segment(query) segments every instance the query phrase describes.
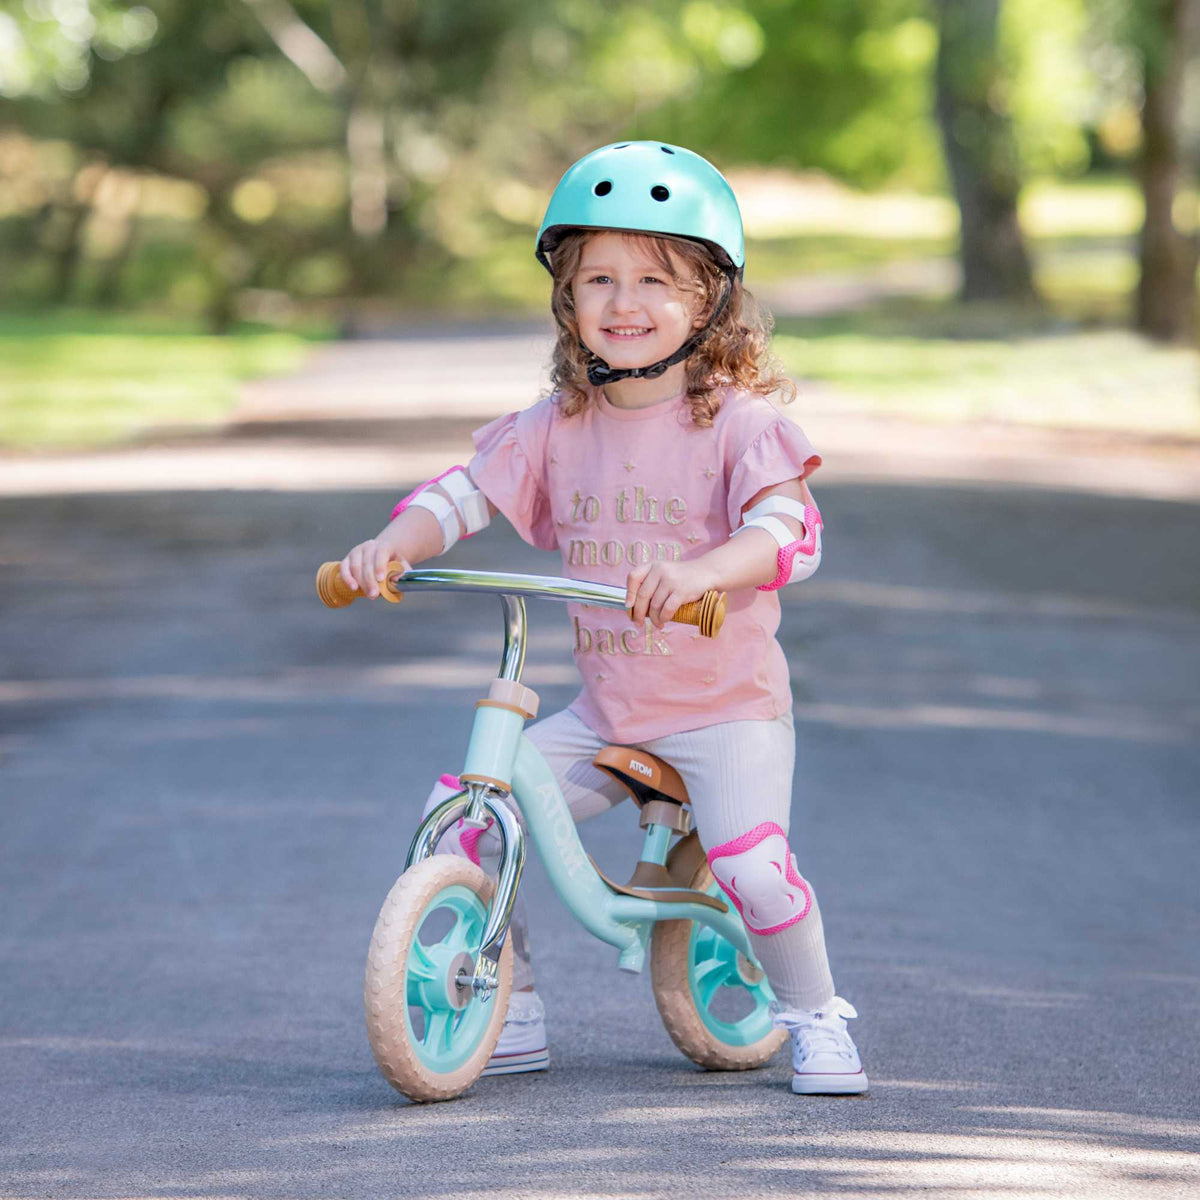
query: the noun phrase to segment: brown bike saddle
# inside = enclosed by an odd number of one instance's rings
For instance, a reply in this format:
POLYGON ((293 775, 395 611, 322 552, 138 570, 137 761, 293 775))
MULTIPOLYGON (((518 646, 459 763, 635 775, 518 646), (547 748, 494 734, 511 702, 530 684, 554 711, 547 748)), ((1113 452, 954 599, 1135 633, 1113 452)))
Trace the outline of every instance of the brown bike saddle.
POLYGON ((617 780, 628 790, 640 808, 652 800, 662 800, 682 805, 689 803, 686 787, 677 771, 668 764, 646 752, 623 746, 608 745, 594 757, 593 764, 617 780))
POLYGON ((623 746, 608 745, 593 758, 593 764, 621 783, 641 810, 641 824, 644 829, 651 823, 665 825, 683 836, 671 851, 666 865, 640 860, 629 883, 623 886, 606 876, 592 858, 592 864, 603 881, 614 893, 667 902, 688 901, 728 912, 727 906, 722 900, 691 889, 690 885, 704 859, 704 853, 691 826, 690 813, 683 807, 690 802, 685 786, 676 769, 649 753, 623 746))

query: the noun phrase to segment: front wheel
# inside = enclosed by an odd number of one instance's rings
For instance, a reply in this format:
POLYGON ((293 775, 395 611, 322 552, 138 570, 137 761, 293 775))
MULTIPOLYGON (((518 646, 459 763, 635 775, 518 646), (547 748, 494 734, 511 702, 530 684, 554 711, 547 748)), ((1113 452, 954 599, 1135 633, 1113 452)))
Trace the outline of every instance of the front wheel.
POLYGON ((452 855, 437 855, 415 864, 398 879, 386 898, 373 931, 366 969, 364 996, 368 1037, 378 1068, 392 1086, 414 1101, 446 1100, 461 1094, 478 1078, 493 1052, 507 1013, 512 979, 512 946, 507 939, 499 963, 498 985, 485 1003, 454 982, 460 973, 473 974, 494 887, 492 880, 475 864, 452 855))
MULTIPOLYGON (((731 943, 710 928, 693 921, 674 920, 656 923, 651 941, 651 977, 655 1000, 668 1034, 683 1054, 699 1065, 712 1070, 745 1070, 763 1065, 780 1049, 788 1034, 773 1025, 769 1008, 774 996, 762 970, 744 957, 731 943)), ((693 889, 725 899, 705 861, 701 860, 690 885, 693 889)))

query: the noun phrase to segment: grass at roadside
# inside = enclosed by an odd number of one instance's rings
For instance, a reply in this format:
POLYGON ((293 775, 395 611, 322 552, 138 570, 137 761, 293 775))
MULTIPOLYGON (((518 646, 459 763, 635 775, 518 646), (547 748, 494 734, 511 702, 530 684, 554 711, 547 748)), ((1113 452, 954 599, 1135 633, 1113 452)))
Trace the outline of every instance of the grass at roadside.
POLYGON ((127 439, 158 426, 207 426, 221 422, 236 402, 238 383, 246 378, 295 370, 318 331, 310 335, 246 327, 224 337, 206 335, 188 322, 145 315, 108 316, 84 312, 0 313, 0 445, 21 449, 100 445, 127 439))
POLYGON ((1087 325, 1056 319, 1052 312, 988 308, 966 309, 948 302, 905 300, 827 319, 781 319, 773 347, 793 378, 815 380, 832 385, 837 403, 851 409, 932 421, 991 421, 1193 438, 1200 437, 1200 355, 1193 348, 1161 346, 1118 327, 1087 325))

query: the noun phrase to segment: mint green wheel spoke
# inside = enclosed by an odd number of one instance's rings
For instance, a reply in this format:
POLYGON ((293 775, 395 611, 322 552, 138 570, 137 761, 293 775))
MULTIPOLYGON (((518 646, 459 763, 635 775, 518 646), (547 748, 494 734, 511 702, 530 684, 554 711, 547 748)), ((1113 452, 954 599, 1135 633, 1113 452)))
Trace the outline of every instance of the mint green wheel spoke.
POLYGON ((428 952, 417 940, 412 943, 407 971, 406 1000, 409 1005, 425 1006, 423 985, 432 983, 437 975, 437 969, 428 952))
MULTIPOLYGON (((689 984, 696 1009, 707 1030, 725 1044, 733 1046, 749 1046, 769 1034, 773 1028, 769 1007, 774 995, 764 976, 757 984, 746 984, 738 970, 738 952, 734 946, 708 927, 693 924, 689 945, 688 966, 689 984), (718 990, 723 987, 744 990, 750 999, 751 1007, 749 1012, 737 1019, 723 1020, 712 1012, 710 1006, 718 990)), ((707 890, 709 895, 720 895, 718 886, 714 881, 707 890)))
POLYGON ((727 982, 730 973, 729 964, 719 959, 710 959, 697 965, 694 974, 694 982, 702 1008, 707 1009, 716 991, 727 982))
POLYGON ((420 982, 426 982, 432 980, 436 974, 436 968, 425 947, 418 942, 414 940, 408 968, 410 983, 415 979, 420 982))
POLYGON ((451 1036, 454 1014, 453 1010, 442 1010, 434 1013, 428 1017, 425 1034, 421 1041, 422 1046, 428 1051, 435 1053, 444 1053, 450 1048, 451 1036))
POLYGON ((442 941, 442 945, 449 945, 457 952, 466 948, 477 940, 482 935, 483 921, 482 916, 477 919, 475 913, 458 913, 453 927, 442 941))
POLYGON ((443 888, 431 899, 416 922, 413 940, 410 944, 406 972, 406 991, 409 1040, 423 1064, 434 1071, 448 1074, 464 1064, 476 1050, 487 1030, 493 1009, 472 995, 462 1009, 451 1007, 447 1000, 445 978, 455 957, 464 953, 473 957, 478 953, 487 913, 485 902, 465 885, 455 884, 443 888), (443 924, 447 914, 451 919, 448 929, 433 941, 422 943, 419 939, 421 929, 436 911, 443 924), (417 1037, 413 1021, 414 1009, 422 1012, 423 1034, 417 1037))

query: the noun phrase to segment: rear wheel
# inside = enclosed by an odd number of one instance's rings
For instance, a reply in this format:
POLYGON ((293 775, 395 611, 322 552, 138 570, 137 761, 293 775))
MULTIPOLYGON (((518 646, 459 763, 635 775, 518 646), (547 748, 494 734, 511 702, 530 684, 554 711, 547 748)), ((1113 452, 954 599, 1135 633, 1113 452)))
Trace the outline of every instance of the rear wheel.
POLYGON ((494 887, 492 880, 474 863, 449 855, 438 855, 415 864, 398 879, 384 903, 374 929, 367 962, 364 995, 368 1036, 379 1070, 393 1087, 414 1101, 448 1100, 462 1093, 478 1078, 495 1048, 506 1015, 512 980, 512 947, 507 940, 499 962, 499 985, 485 1002, 454 982, 460 973, 473 974, 494 887))
MULTIPOLYGON (((656 1003, 670 1038, 687 1058, 712 1070, 743 1070, 761 1066, 774 1056, 787 1038, 786 1030, 774 1027, 768 1007, 775 997, 762 970, 712 929, 694 921, 666 921, 655 924, 651 945, 651 978, 656 1003)), ((701 861, 690 885, 694 889, 724 899, 706 863, 701 861)))

